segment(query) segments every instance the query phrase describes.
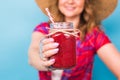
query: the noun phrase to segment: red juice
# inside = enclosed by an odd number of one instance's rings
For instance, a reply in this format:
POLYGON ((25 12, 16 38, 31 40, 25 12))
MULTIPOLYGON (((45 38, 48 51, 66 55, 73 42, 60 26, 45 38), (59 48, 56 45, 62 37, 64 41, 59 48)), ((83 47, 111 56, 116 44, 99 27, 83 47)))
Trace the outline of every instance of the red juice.
POLYGON ((54 68, 63 69, 71 68, 75 66, 76 64, 76 40, 74 35, 72 35, 65 33, 61 32, 57 32, 53 34, 52 33, 51 37, 54 38, 55 42, 58 42, 59 44, 58 49, 59 47, 59 49, 58 53, 52 56, 53 57, 50 57, 55 59, 55 63, 51 66, 54 68))

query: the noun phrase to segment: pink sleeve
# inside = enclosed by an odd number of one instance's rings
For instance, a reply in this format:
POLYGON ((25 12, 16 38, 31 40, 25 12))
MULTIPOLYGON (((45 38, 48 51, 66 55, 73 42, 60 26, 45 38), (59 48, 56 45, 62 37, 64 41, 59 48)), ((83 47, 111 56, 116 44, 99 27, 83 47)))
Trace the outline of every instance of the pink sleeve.
POLYGON ((97 50, 104 45, 108 43, 111 43, 110 39, 108 37, 104 32, 97 29, 93 32, 96 34, 95 41, 95 46, 96 50, 97 50))
POLYGON ((42 23, 41 23, 34 28, 34 33, 35 31, 40 32, 44 34, 48 34, 49 24, 46 22, 42 23))

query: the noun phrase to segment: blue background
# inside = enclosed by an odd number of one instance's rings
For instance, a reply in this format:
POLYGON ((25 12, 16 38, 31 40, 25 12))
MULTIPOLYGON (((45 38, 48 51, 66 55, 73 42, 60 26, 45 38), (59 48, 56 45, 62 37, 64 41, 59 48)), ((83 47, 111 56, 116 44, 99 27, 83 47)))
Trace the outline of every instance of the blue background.
MULTIPOLYGON (((34 0, 0 0, 0 80, 38 80, 38 75, 36 70, 28 64, 28 50, 31 39, 31 34, 33 29, 39 22, 43 21, 47 21, 47 17, 42 13, 36 4, 34 0)), ((119 4, 113 14, 108 18, 104 20, 102 24, 103 24, 106 33, 110 38, 119 51, 120 51, 120 10, 120 0, 119 1, 118 5, 119 4)), ((93 80, 117 80, 116 78, 104 64, 98 57, 99 56, 95 56, 95 60, 93 74, 93 80)))

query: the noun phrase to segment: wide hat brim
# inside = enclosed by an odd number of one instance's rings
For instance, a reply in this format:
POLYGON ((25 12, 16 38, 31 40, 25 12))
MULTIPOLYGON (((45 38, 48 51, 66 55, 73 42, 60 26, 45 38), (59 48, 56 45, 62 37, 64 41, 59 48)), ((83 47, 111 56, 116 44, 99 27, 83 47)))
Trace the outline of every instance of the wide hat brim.
MULTIPOLYGON (((116 8, 118 1, 119 0, 109 0, 111 1, 107 0, 91 0, 92 4, 93 6, 94 4, 93 8, 95 13, 95 16, 97 21, 101 21, 108 17, 114 10, 116 8)), ((54 5, 56 5, 58 0, 35 0, 38 6, 39 6, 43 13, 47 15, 46 10, 45 12, 45 8, 48 8, 54 5)), ((54 14, 54 10, 49 12, 51 12, 51 14, 54 14)))

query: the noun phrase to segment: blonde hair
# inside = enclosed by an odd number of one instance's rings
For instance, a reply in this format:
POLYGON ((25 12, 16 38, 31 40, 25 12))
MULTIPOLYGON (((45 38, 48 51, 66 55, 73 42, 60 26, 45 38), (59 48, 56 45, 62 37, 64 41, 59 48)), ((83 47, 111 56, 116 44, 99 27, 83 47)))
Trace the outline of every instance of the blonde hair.
MULTIPOLYGON (((94 14, 95 16, 94 11, 92 8, 92 5, 90 1, 91 0, 85 0, 85 4, 84 9, 81 15, 80 20, 79 26, 77 28, 81 31, 82 35, 80 35, 81 39, 83 40, 84 39, 86 34, 91 31, 94 27, 98 27, 100 30, 100 26, 97 25, 100 25, 100 21, 99 23, 96 19, 95 21, 95 17, 94 14)), ((57 0, 56 5, 52 6, 49 7, 50 11, 52 12, 54 16, 52 17, 54 17, 54 21, 56 22, 60 22, 65 21, 64 19, 64 15, 59 11, 58 6, 58 0, 57 0)))

